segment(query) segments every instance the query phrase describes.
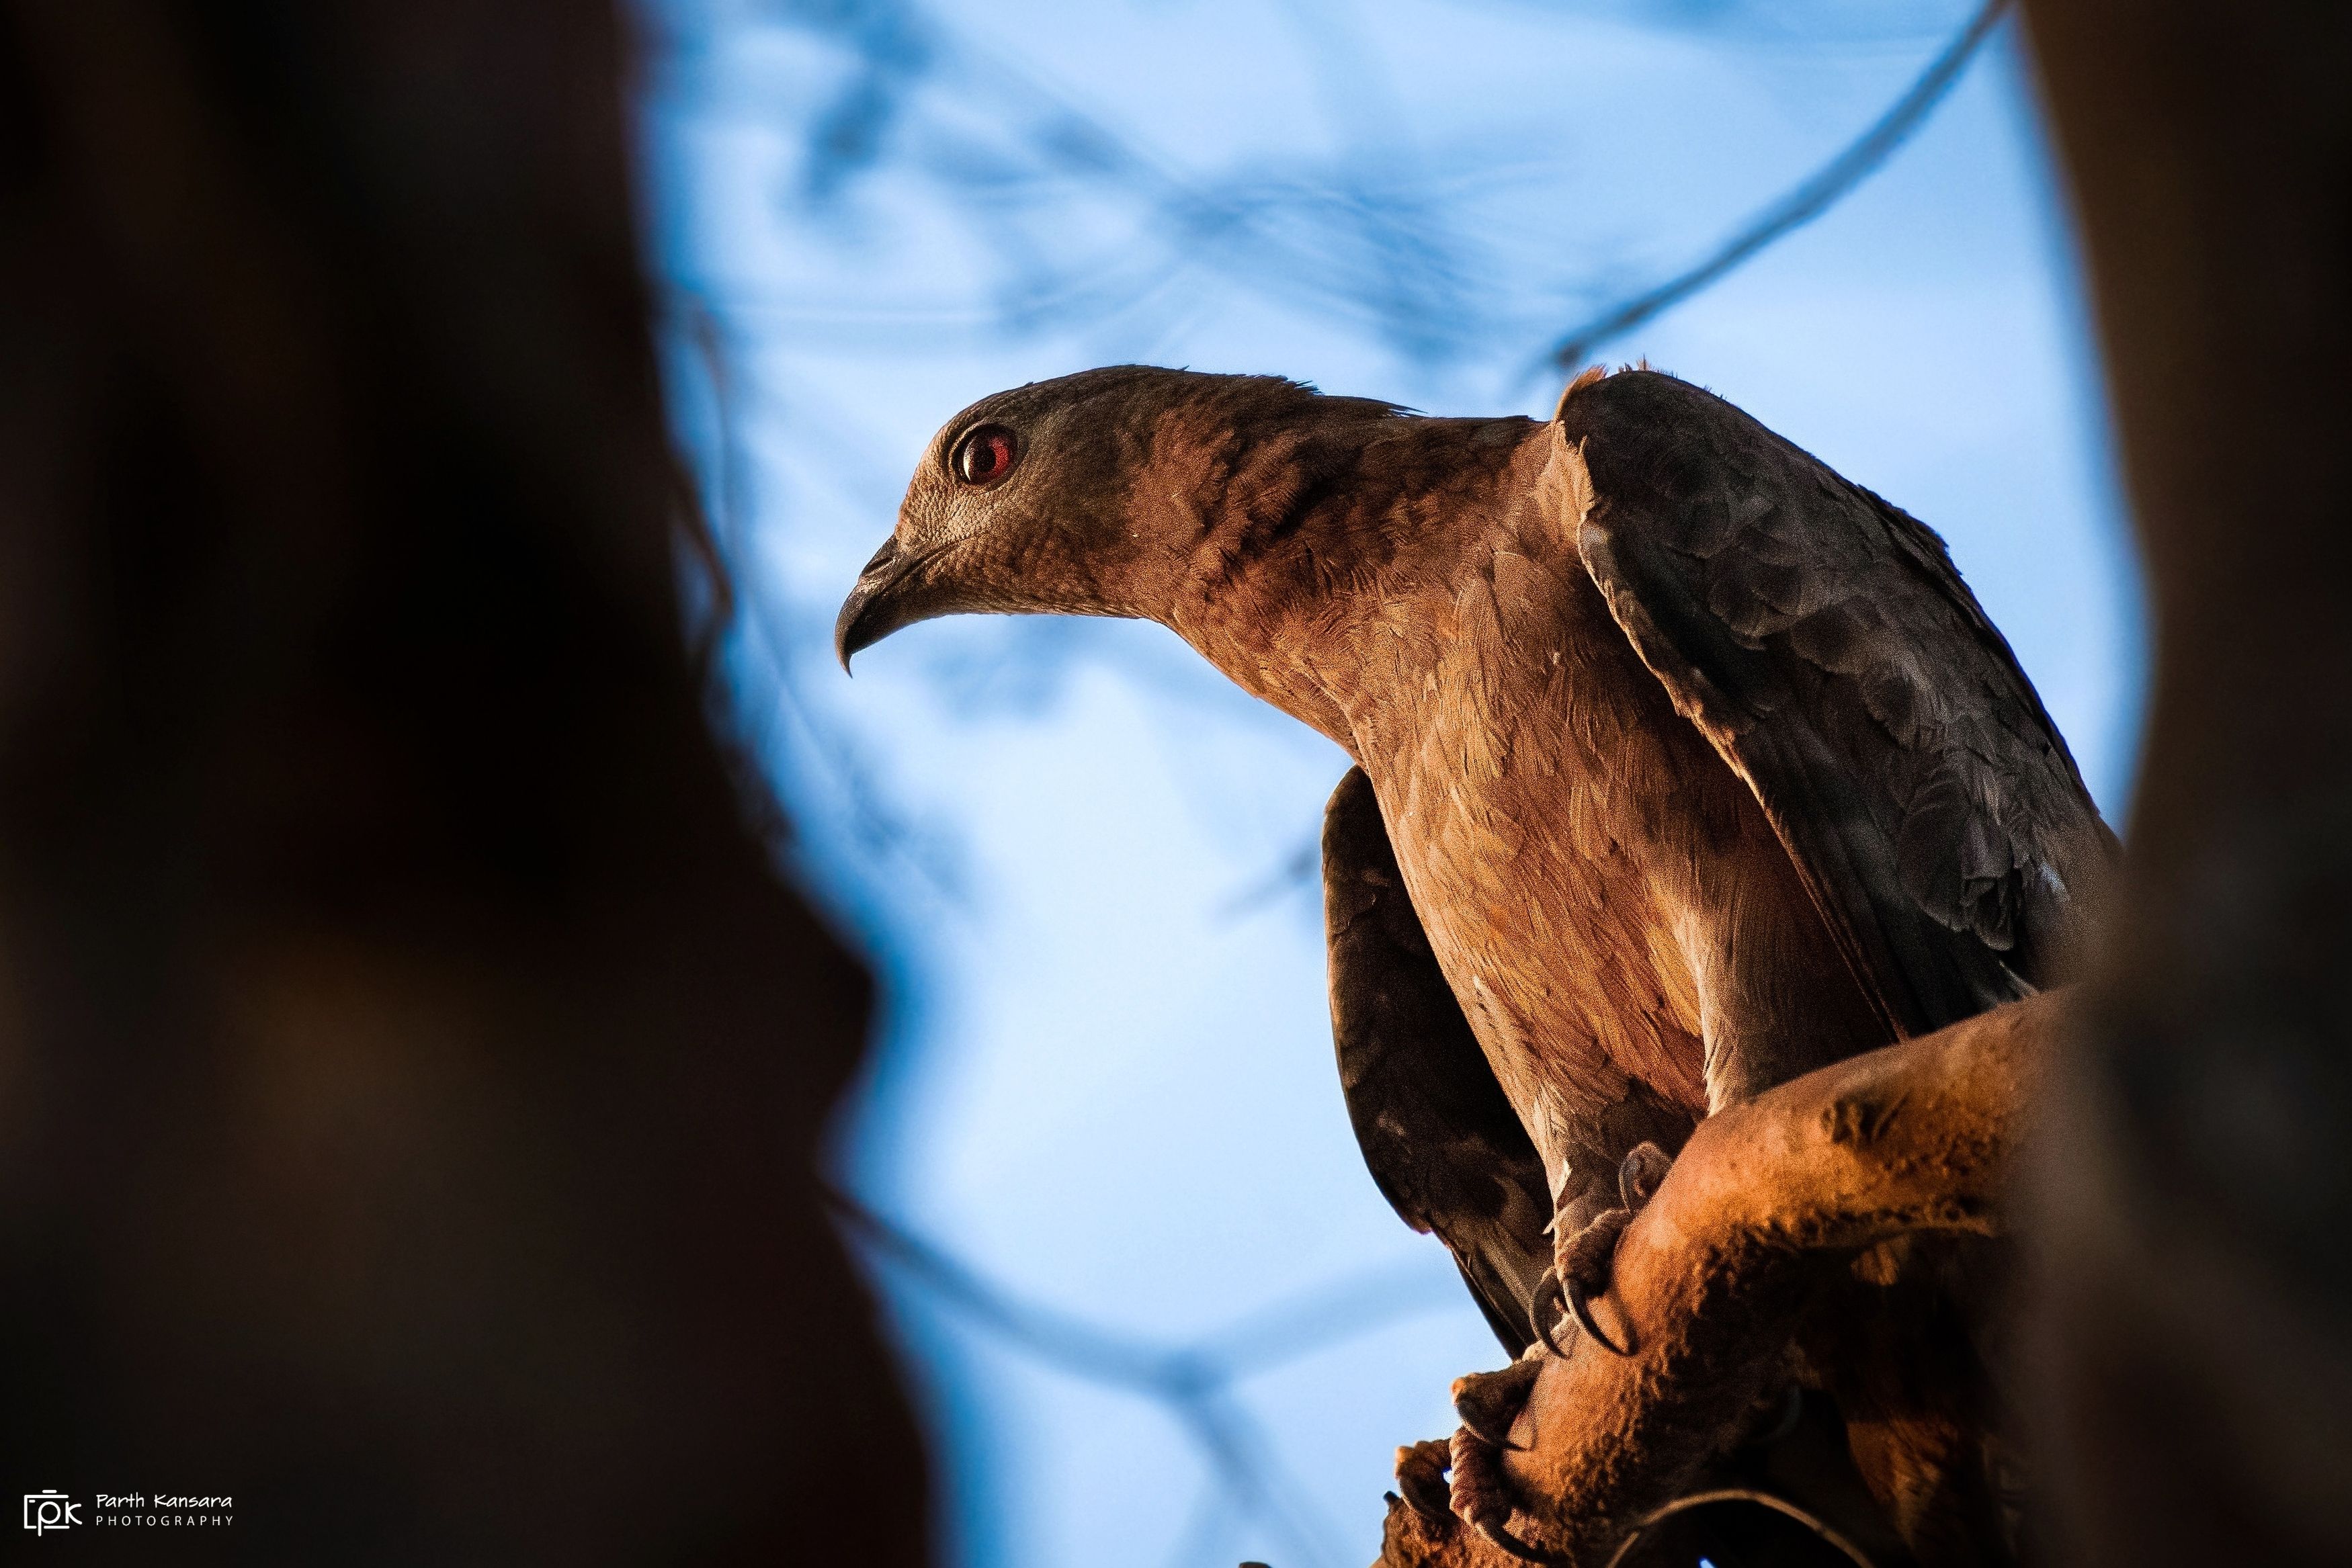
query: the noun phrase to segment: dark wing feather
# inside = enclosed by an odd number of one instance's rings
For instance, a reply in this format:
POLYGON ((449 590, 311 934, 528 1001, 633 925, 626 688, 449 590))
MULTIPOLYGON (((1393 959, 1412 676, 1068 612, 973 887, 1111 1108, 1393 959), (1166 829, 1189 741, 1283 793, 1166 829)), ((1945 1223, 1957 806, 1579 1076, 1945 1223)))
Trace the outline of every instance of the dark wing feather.
POLYGON ((1352 768, 1332 795, 1326 813, 1323 851, 1333 1025, 1339 1068, 1352 1124, 1376 1185, 1409 1226, 1444 1240, 1497 1337, 1516 1357, 1533 1342, 1528 1304, 1549 1260, 1550 1198, 1542 1162, 1496 1078, 1438 965, 1406 891, 1368 778, 1352 768))
POLYGON ((1858 976, 1899 1034, 1923 1033, 2051 983, 2074 941, 2086 898, 2114 851, 2069 752, 2004 640, 1983 614, 1935 533, 1706 392, 1654 371, 1626 371, 1570 392, 1559 414, 1558 438, 1580 451, 1591 486, 1577 549, 1619 622, 1676 704, 1753 789, 1858 976))

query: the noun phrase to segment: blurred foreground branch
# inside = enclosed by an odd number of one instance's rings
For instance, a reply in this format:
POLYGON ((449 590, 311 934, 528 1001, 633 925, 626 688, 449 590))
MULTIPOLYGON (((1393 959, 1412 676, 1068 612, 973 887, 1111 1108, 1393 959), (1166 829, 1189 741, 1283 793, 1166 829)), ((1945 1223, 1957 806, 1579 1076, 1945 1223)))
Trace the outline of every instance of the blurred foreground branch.
MULTIPOLYGON (((0 6, 0 1468, 79 1500, 157 1482, 226 1500, 219 1526, 173 1535, 172 1561, 286 1563, 823 1562, 908 1568, 929 1559, 927 1460, 865 1296, 818 1205, 812 1153, 864 1050, 872 984, 864 967, 776 876, 772 846, 745 828, 746 772, 708 727, 706 681, 679 636, 680 529, 697 526, 673 464, 638 266, 620 25, 605 0, 516 0, 424 9, 390 0, 266 0, 228 7, 85 0, 0 6)), ((68 1537, 68 1554, 150 1559, 134 1530, 68 1537)))
POLYGON ((2066 1057, 2038 1158, 2049 1308, 2042 1322, 2046 1435, 2069 1482, 2063 1561, 2092 1566, 2352 1562, 2352 1037, 2345 1003, 2352 936, 2352 581, 2344 563, 2352 430, 2352 7, 2284 0, 2026 0, 2027 16, 2090 267, 2122 455, 2149 578, 2158 643, 2152 708, 2116 912, 2076 1046, 2066 1057))

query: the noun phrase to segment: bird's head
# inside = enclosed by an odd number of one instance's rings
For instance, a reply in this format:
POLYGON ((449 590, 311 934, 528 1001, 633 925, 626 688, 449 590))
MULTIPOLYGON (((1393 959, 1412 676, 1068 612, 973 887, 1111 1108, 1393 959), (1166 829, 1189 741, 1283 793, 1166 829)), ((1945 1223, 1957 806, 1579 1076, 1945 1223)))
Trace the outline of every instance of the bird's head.
POLYGON ((1151 367, 1126 366, 1091 371, 997 393, 969 407, 939 430, 918 465, 890 538, 865 567, 836 619, 835 647, 843 661, 905 625, 947 614, 1043 612, 1171 619, 1189 585, 1196 586, 1227 519, 1262 517, 1294 504, 1315 465, 1301 458, 1333 418, 1392 417, 1389 405, 1324 396, 1277 377, 1213 375, 1151 367))

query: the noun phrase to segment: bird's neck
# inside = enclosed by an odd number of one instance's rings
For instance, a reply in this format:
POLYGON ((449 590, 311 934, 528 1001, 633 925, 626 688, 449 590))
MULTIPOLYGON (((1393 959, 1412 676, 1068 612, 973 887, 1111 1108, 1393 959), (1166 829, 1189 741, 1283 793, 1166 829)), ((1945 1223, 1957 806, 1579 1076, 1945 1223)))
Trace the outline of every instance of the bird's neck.
POLYGON ((1360 733, 1444 656, 1444 614, 1462 572, 1483 570, 1496 535, 1532 489, 1547 450, 1534 421, 1408 419, 1385 422, 1350 447, 1301 450, 1286 468, 1262 472, 1217 510, 1206 527, 1168 623, 1240 686, 1319 731, 1363 761, 1360 733))

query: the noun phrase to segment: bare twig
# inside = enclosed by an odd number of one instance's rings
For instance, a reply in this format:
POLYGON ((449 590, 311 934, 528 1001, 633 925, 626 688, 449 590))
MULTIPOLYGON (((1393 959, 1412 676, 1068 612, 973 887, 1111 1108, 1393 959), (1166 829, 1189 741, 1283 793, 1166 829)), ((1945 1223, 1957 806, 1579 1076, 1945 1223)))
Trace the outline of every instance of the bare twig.
POLYGON ((1592 350, 1700 292, 1789 233, 1822 214, 1883 162, 1916 129, 1957 79, 2007 7, 2008 0, 1989 0, 1904 95, 1853 142, 1730 238, 1704 261, 1649 290, 1611 308, 1566 335, 1548 356, 1550 366, 1571 370, 1580 369, 1592 350))
POLYGON ((845 1228, 878 1258, 896 1267, 961 1317, 1066 1374, 1124 1389, 1161 1403, 1192 1438, 1217 1478, 1223 1494, 1277 1531, 1301 1563, 1332 1563, 1332 1531, 1302 1500, 1304 1490, 1284 1469, 1258 1422, 1235 1397, 1235 1385, 1253 1374, 1336 1344, 1434 1304, 1399 1290, 1399 1270, 1368 1270, 1278 1302, 1192 1344, 1171 1346, 1093 1324, 1056 1308, 1024 1301, 940 1247, 896 1224, 836 1187, 826 1187, 826 1199, 845 1228))

